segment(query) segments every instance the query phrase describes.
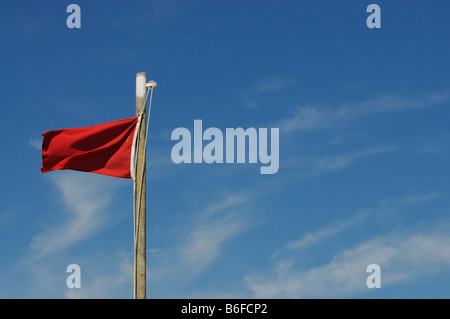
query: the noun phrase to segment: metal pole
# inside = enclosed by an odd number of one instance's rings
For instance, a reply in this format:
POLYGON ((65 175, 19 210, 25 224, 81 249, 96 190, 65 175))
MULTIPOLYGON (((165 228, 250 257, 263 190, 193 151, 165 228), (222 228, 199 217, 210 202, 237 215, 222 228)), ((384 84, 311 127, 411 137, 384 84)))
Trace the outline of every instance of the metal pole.
POLYGON ((139 132, 139 136, 136 154, 136 213, 136 233, 137 231, 135 246, 135 260, 134 299, 146 299, 146 161, 145 156, 146 122, 146 73, 136 73, 136 115, 141 114, 141 123, 139 132))

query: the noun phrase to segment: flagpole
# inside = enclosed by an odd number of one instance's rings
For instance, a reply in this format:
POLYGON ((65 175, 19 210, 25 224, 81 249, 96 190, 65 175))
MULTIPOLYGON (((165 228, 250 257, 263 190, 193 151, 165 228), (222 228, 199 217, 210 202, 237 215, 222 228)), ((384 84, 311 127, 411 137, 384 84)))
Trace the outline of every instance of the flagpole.
POLYGON ((141 121, 138 134, 138 142, 136 154, 136 172, 135 176, 136 190, 136 194, 135 198, 136 202, 135 221, 135 231, 134 268, 135 277, 134 280, 134 299, 146 299, 146 160, 145 156, 146 126, 146 73, 142 72, 136 74, 136 115, 141 117, 141 121))

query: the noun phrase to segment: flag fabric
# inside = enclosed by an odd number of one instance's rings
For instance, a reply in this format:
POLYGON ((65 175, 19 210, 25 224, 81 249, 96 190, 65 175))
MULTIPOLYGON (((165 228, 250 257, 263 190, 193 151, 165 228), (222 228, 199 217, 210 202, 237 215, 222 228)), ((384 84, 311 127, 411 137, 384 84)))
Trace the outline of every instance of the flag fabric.
POLYGON ((42 156, 43 167, 41 169, 42 174, 53 170, 62 170, 67 169, 94 173, 123 178, 132 178, 134 173, 134 147, 136 139, 139 117, 133 117, 131 118, 123 119, 88 127, 74 128, 53 130, 43 133, 42 156))

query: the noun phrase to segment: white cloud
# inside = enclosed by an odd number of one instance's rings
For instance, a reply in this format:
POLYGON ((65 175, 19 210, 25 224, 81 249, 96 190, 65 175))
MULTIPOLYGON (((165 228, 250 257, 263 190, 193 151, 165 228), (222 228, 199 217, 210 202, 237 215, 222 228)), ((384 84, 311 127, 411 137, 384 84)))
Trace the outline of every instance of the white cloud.
POLYGON ((237 194, 232 194, 222 200, 213 203, 206 206, 202 213, 202 215, 207 216, 216 212, 220 212, 220 211, 231 207, 240 204, 247 202, 249 199, 249 195, 242 193, 235 193, 237 194))
POLYGON ((182 241, 186 244, 179 250, 181 259, 186 266, 198 273, 202 271, 220 254, 221 247, 224 243, 243 231, 247 226, 247 220, 239 205, 243 205, 250 200, 249 196, 242 193, 237 193, 230 195, 222 200, 211 204, 206 207, 196 219, 195 226, 187 237, 182 241))
POLYGON ((261 97, 269 93, 276 93, 282 90, 294 82, 292 79, 287 78, 267 77, 269 78, 262 79, 256 82, 250 90, 245 94, 246 98, 245 102, 245 106, 252 108, 258 107, 261 102, 261 97))
POLYGON ((95 176, 92 174, 75 172, 65 172, 56 176, 52 176, 52 182, 54 182, 57 189, 66 208, 53 213, 59 217, 62 213, 67 217, 61 222, 55 225, 50 226, 42 232, 33 237, 31 247, 34 252, 34 258, 40 258, 49 254, 69 248, 76 243, 85 239, 93 235, 106 227, 108 218, 104 212, 109 205, 114 194, 114 188, 120 184, 115 183, 111 183, 111 179, 103 176, 95 176))
POLYGON ((217 220, 206 222, 200 225, 196 226, 187 239, 187 243, 180 250, 181 259, 184 265, 190 268, 197 273, 203 271, 219 254, 223 244, 230 239, 241 232, 246 228, 245 221, 231 213, 227 213, 225 216, 217 220))
POLYGON ((415 204, 428 202, 441 196, 441 193, 435 192, 431 192, 426 194, 420 195, 407 195, 400 198, 389 198, 382 201, 378 210, 382 210, 388 207, 395 208, 396 208, 412 204, 415 204))
POLYGON ((358 134, 342 133, 344 134, 339 134, 337 135, 331 140, 329 142, 330 145, 342 145, 344 144, 363 141, 367 136, 364 134, 358 134))
POLYGON ((29 145, 34 148, 40 151, 41 149, 42 151, 42 139, 39 139, 35 137, 29 139, 29 145))
POLYGON ((377 208, 371 209, 362 209, 352 216, 346 219, 335 221, 331 225, 327 225, 317 230, 304 234, 301 239, 288 242, 281 250, 277 251, 274 255, 275 256, 284 251, 307 249, 315 244, 325 240, 330 237, 338 235, 344 232, 349 231, 371 220, 386 218, 386 211, 392 216, 397 211, 403 209, 409 205, 415 205, 432 201, 440 196, 440 194, 435 192, 430 192, 430 193, 418 195, 410 195, 394 198, 388 198, 381 201, 377 208))
POLYGON ((367 291, 366 280, 367 276, 366 267, 371 264, 378 264, 381 268, 381 282, 383 287, 425 276, 438 272, 447 272, 450 265, 450 236, 447 232, 434 231, 426 233, 405 235, 388 234, 377 237, 339 253, 328 264, 309 269, 295 269, 293 263, 287 259, 279 261, 270 275, 252 275, 245 278, 246 283, 256 298, 339 298, 349 296, 358 292, 367 291))
POLYGON ((391 145, 379 145, 381 146, 376 146, 341 155, 335 156, 326 156, 319 159, 314 162, 314 168, 321 172, 325 172, 336 171, 344 168, 351 165, 357 160, 363 157, 370 155, 382 154, 389 153, 397 149, 396 147, 391 145))
POLYGON ((446 152, 450 149, 450 134, 446 134, 434 140, 423 143, 420 144, 415 147, 416 151, 420 153, 433 154, 437 154, 441 153, 446 152))
POLYGON ((450 100, 450 91, 441 91, 443 92, 433 93, 422 97, 412 98, 405 98, 400 96, 386 95, 359 103, 352 102, 343 104, 336 106, 326 106, 322 107, 316 106, 309 106, 297 107, 292 114, 288 117, 275 123, 272 127, 278 127, 283 131, 287 132, 302 131, 309 131, 326 129, 338 126, 345 122, 369 115, 387 112, 402 111, 431 106, 450 100))
POLYGON ((284 161, 285 167, 299 167, 304 169, 303 174, 306 176, 315 176, 342 170, 352 165, 363 158, 374 155, 388 154, 397 150, 397 147, 393 145, 378 145, 361 149, 352 152, 336 155, 328 155, 320 157, 319 156, 313 157, 308 157, 304 156, 299 158, 293 158, 284 161))
POLYGON ((316 231, 305 234, 300 240, 292 241, 286 244, 285 249, 292 250, 304 249, 316 243, 326 239, 330 237, 341 233, 354 227, 359 223, 365 218, 364 214, 356 214, 350 218, 339 222, 334 223, 333 225, 328 225, 316 231))
POLYGON ((87 267, 81 267, 81 289, 64 289, 64 297, 69 299, 108 298, 133 298, 133 258, 127 253, 120 251, 109 257, 105 257, 101 263, 96 262, 92 263, 92 259, 86 261, 87 267))
POLYGON ((258 81, 250 91, 251 96, 252 95, 260 95, 265 93, 276 92, 277 92, 294 82, 292 80, 284 78, 277 78, 271 77, 273 78, 269 78, 258 81))
POLYGON ((184 228, 180 233, 182 235, 178 239, 178 244, 174 245, 172 249, 149 249, 153 257, 153 262, 150 268, 152 285, 155 287, 161 286, 158 296, 164 295, 166 289, 170 289, 170 295, 173 296, 178 291, 194 280, 212 263, 218 258, 223 251, 225 243, 229 241, 249 227, 248 217, 245 212, 245 206, 251 199, 250 195, 240 194, 232 194, 220 200, 205 207, 205 209, 191 218, 192 222, 187 223, 184 228))
POLYGON ((381 266, 382 280, 382 287, 390 286, 402 282, 439 273, 449 273, 450 261, 450 223, 446 221, 441 221, 431 225, 428 229, 414 233, 410 230, 401 232, 398 229, 363 240, 353 246, 337 252, 327 263, 308 268, 304 268, 294 263, 297 251, 306 250, 313 251, 312 246, 318 243, 360 227, 365 223, 388 217, 384 213, 389 210, 389 216, 397 211, 419 203, 426 203, 439 197, 439 193, 431 192, 423 195, 411 195, 383 200, 377 208, 362 210, 348 219, 325 226, 318 230, 306 234, 299 240, 289 242, 272 256, 276 261, 272 269, 264 273, 248 275, 244 279, 254 298, 338 298, 351 296, 363 292, 369 292, 365 282, 369 274, 365 272, 369 264, 377 264, 381 266))

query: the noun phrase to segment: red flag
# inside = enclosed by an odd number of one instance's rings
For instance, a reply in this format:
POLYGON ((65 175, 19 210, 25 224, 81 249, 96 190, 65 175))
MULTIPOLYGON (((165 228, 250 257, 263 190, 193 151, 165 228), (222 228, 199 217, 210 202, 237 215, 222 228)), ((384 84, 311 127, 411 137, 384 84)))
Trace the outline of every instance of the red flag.
POLYGON ((43 133, 42 156, 43 166, 40 171, 43 173, 59 169, 59 170, 68 169, 106 175, 123 178, 131 178, 133 170, 131 166, 132 164, 132 152, 134 152, 134 147, 136 129, 138 122, 138 117, 133 117, 88 127, 76 128, 53 130, 43 133))

